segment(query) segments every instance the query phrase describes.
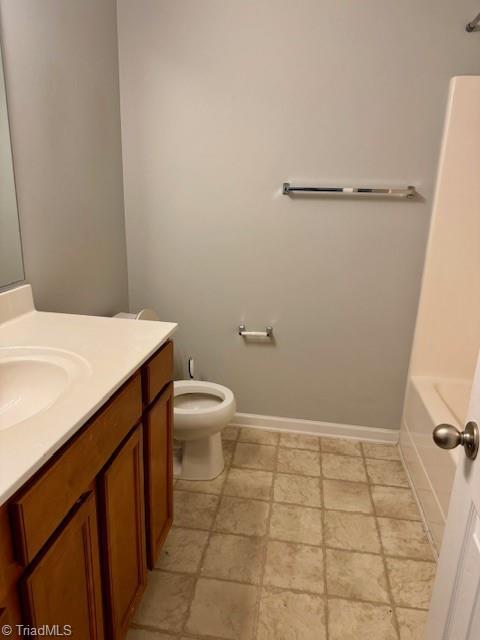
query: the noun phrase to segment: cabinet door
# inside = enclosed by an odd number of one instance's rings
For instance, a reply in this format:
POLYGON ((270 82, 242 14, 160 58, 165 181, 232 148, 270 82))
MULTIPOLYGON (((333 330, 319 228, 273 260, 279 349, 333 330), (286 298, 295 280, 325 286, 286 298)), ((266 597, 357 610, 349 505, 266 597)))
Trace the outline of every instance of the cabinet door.
POLYGON ((169 531, 173 517, 173 454, 172 450, 173 410, 173 384, 170 383, 149 410, 146 417, 145 438, 146 508, 148 567, 152 569, 161 547, 169 531))
POLYGON ((93 640, 103 639, 103 623, 100 568, 95 494, 91 492, 81 501, 39 558, 28 571, 21 584, 25 605, 27 624, 36 627, 43 625, 58 625, 59 631, 71 629, 72 637, 93 640))
POLYGON ((11 588, 10 592, 5 595, 0 602, 0 637, 3 638, 1 632, 4 626, 7 625, 12 628, 12 632, 9 637, 15 639, 21 636, 16 632, 18 631, 17 626, 22 623, 22 617, 20 605, 20 600, 18 590, 18 585, 16 584, 11 588))
POLYGON ((101 498, 102 532, 105 587, 107 606, 107 632, 110 638, 124 638, 131 617, 145 588, 146 578, 144 500, 142 428, 140 425, 132 433, 99 478, 99 485, 101 498))

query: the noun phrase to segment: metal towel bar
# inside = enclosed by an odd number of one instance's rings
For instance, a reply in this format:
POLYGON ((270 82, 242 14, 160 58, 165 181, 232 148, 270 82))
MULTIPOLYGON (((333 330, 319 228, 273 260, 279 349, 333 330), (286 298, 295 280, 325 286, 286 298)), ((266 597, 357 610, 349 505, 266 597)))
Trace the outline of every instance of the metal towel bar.
POLYGON ((409 186, 404 188, 384 187, 323 187, 301 186, 293 186, 288 181, 283 184, 282 194, 287 195, 298 193, 315 193, 321 195, 366 196, 367 195, 389 197, 414 198, 417 193, 415 186, 409 186))

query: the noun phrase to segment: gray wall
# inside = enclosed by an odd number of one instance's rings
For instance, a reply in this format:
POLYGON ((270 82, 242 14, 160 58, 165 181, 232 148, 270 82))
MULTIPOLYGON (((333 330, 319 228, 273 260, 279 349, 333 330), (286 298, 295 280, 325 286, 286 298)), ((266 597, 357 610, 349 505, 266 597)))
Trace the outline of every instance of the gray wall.
POLYGON ((163 318, 180 322, 176 353, 181 376, 187 355, 196 357, 199 376, 228 385, 236 392, 239 411, 398 429, 411 344, 449 77, 480 72, 480 36, 466 34, 463 27, 479 7, 472 1, 321 0, 259 0, 255 2, 199 0, 118 0, 124 178, 131 307, 155 306, 163 318), (336 184, 416 184, 425 199, 415 203, 324 199, 290 199, 278 193, 284 179, 336 184), (275 346, 247 345, 234 332, 241 321, 256 329, 272 322, 276 336, 275 346))
POLYGON ((116 19, 116 0, 0 0, 1 36, 5 59, 5 69, 26 276, 33 287, 37 307, 43 310, 96 314, 110 314, 128 305, 121 152, 116 19))
POLYGON ((257 0, 253 2, 214 0, 118 0, 124 178, 131 307, 154 306, 163 318, 181 323, 177 339, 178 373, 184 376, 187 355, 196 357, 199 376, 230 386, 236 393, 239 411, 397 429, 399 425, 449 80, 452 75, 480 73, 480 34, 468 35, 463 28, 479 8, 474 0, 410 0, 403 2, 388 0, 257 0), (306 198, 293 200, 278 193, 285 179, 317 183, 417 185, 424 200, 408 202, 306 198), (272 322, 276 336, 275 346, 247 345, 234 331, 241 321, 256 330, 272 322))

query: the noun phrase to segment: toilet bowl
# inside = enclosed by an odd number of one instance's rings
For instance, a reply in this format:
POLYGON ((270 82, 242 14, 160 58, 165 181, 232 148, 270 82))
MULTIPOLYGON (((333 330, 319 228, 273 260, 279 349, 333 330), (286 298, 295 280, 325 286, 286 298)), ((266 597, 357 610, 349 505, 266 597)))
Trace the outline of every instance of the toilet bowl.
POLYGON ((231 390, 223 386, 210 382, 191 380, 174 381, 174 438, 182 442, 181 467, 176 476, 187 480, 210 480, 218 476, 224 470, 224 461, 221 432, 232 418, 236 409, 234 396, 231 390))

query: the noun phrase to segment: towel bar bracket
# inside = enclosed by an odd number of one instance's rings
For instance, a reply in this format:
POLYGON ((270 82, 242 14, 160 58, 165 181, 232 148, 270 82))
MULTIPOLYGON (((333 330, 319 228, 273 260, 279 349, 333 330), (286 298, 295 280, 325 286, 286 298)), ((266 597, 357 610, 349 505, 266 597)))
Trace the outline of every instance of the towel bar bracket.
POLYGON ((479 25, 480 19, 480 12, 471 22, 467 23, 466 27, 466 31, 470 33, 472 32, 479 31, 480 29, 479 25))

